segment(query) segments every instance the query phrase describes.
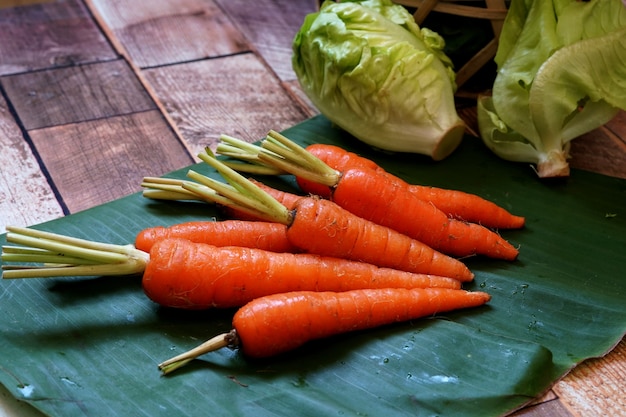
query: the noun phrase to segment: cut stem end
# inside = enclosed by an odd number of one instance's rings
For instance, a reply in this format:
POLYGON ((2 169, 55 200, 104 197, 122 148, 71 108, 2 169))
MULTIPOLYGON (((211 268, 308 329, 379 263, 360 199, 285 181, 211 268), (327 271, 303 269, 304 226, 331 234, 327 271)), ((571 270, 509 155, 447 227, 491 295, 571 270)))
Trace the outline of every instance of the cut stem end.
POLYGON ((196 347, 172 358, 165 361, 158 365, 159 370, 161 370, 163 375, 168 374, 184 366, 188 363, 200 356, 205 354, 225 347, 229 347, 233 348, 238 346, 239 340, 234 329, 229 332, 218 335, 196 347))

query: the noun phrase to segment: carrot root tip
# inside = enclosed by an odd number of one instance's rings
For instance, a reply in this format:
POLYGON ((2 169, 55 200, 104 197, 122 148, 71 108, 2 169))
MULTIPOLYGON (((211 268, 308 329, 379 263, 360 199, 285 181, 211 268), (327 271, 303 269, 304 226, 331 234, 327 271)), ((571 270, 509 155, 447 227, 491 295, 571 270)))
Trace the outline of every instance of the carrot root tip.
POLYGON ((234 329, 229 332, 218 335, 212 338, 198 346, 192 349, 163 362, 158 365, 159 370, 161 370, 162 375, 166 375, 184 366, 201 355, 226 347, 236 347, 239 343, 239 339, 234 329))

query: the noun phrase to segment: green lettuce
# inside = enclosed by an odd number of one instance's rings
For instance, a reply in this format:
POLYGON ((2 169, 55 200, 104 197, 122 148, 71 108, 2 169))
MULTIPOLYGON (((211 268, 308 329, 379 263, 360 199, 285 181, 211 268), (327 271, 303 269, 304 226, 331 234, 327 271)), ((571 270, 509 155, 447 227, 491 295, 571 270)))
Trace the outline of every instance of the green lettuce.
POLYGON ((593 0, 586 2, 571 0, 513 0, 505 21, 495 61, 498 69, 491 96, 481 96, 478 101, 478 123, 482 139, 491 150, 504 159, 535 164, 539 178, 569 176, 568 154, 570 141, 610 121, 620 109, 626 109, 626 9, 620 0, 593 0))
POLYGON ((394 4, 389 0, 325 2, 319 12, 308 15, 293 42, 293 67, 303 90, 319 111, 334 123, 360 140, 374 147, 390 151, 418 153, 428 155, 437 160, 443 159, 456 149, 463 137, 465 126, 456 111, 454 100, 455 76, 450 59, 443 53, 444 39, 436 33, 418 26, 409 12, 402 6, 394 4))

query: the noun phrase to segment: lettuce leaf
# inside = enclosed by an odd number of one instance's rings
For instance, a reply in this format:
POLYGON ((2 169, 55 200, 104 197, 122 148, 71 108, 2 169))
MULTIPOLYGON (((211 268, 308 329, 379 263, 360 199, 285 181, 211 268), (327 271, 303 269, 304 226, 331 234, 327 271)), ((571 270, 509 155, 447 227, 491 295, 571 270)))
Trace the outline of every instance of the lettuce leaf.
POLYGON ((620 109, 626 109, 626 9, 620 0, 598 0, 586 2, 571 0, 534 1, 530 0, 514 0, 506 18, 496 60, 498 70, 491 97, 480 97, 478 103, 478 120, 481 137, 487 146, 500 157, 514 161, 535 163, 539 177, 569 176, 568 159, 569 141, 604 124, 613 118, 620 109))

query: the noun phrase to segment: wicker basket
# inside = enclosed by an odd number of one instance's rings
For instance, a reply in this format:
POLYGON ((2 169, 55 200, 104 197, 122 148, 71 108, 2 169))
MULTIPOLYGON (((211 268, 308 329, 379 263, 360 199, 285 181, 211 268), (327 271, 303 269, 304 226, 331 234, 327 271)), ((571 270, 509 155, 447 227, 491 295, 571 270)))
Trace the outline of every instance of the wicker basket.
POLYGON ((419 26, 428 15, 432 11, 473 18, 490 20, 494 35, 493 39, 473 56, 472 58, 456 71, 456 81, 459 88, 464 84, 486 64, 492 60, 496 54, 499 36, 501 31, 504 20, 508 11, 505 0, 495 0, 475 1, 471 0, 459 1, 437 0, 394 0, 394 2, 408 7, 415 8, 414 17, 419 26), (484 4, 485 7, 474 6, 470 3, 477 3, 484 4))

